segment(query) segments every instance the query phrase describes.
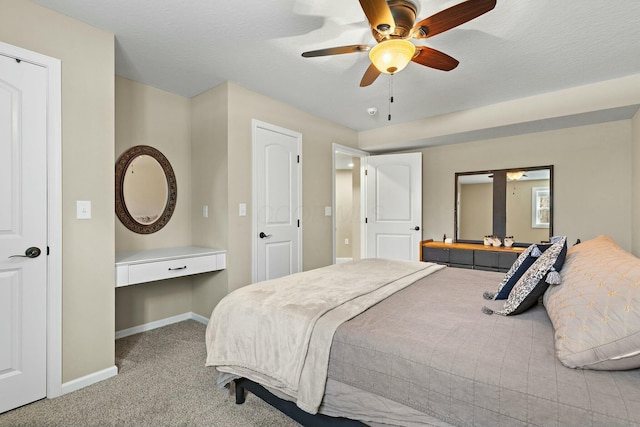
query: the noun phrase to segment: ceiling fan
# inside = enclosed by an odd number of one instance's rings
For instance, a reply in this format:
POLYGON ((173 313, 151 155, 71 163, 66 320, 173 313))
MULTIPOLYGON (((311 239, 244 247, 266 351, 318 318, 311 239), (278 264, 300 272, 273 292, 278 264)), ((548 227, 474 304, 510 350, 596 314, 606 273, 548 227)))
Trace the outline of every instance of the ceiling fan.
POLYGON ((417 8, 413 2, 408 0, 360 0, 360 4, 370 24, 372 34, 378 44, 372 46, 360 44, 322 49, 302 53, 302 57, 315 57, 351 53, 368 52, 371 62, 360 83, 361 88, 373 83, 381 73, 392 74, 402 70, 411 61, 428 67, 445 71, 449 71, 457 67, 459 61, 443 52, 424 46, 416 46, 409 40, 429 38, 467 22, 493 9, 497 0, 467 0, 415 23, 417 8))

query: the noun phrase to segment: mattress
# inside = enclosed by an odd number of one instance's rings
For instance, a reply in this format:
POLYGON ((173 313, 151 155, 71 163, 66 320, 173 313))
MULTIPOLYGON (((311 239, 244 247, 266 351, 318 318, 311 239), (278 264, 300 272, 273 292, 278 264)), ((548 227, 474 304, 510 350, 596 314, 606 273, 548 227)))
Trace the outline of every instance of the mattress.
MULTIPOLYGON (((396 293, 339 327, 334 337, 329 359, 328 378, 333 388, 351 390, 355 396, 376 396, 434 418, 456 426, 600 426, 640 425, 640 370, 622 371, 591 371, 565 368, 555 355, 552 325, 542 304, 518 316, 487 315, 480 310, 485 305, 499 309, 501 302, 483 300, 483 291, 494 291, 504 274, 484 271, 445 268, 396 293)), ((378 400, 354 397, 351 406, 348 399, 327 395, 320 412, 368 421, 363 413, 372 413, 381 406, 378 400), (337 403, 340 409, 331 409, 337 403)), ((391 416, 386 422, 402 425, 415 425, 419 417, 405 420, 391 416)), ((379 419, 379 414, 368 418, 379 419)))

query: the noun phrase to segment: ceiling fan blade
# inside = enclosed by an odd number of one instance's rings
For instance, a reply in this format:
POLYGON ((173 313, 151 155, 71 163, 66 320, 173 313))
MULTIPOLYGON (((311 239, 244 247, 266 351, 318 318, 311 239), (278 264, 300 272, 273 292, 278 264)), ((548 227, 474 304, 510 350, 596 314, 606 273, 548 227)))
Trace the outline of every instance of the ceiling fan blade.
POLYGON ((453 28, 469 21, 493 9, 496 4, 496 0, 468 0, 437 13, 417 23, 412 30, 415 39, 428 38, 453 28))
POLYGON ((419 46, 417 49, 419 53, 415 57, 411 58, 413 62, 429 67, 445 71, 449 71, 457 67, 459 61, 452 57, 440 51, 424 46, 419 46))
POLYGON ((383 34, 391 34, 395 29, 395 21, 386 0, 360 0, 360 4, 372 28, 383 34))
POLYGON ((360 87, 365 87, 371 85, 377 78, 381 73, 380 72, 373 64, 370 64, 370 65, 367 70, 366 70, 360 83, 360 87))
POLYGON ((366 45, 358 44, 360 45, 353 45, 337 47, 329 48, 306 52, 302 53, 302 57, 313 57, 343 54, 351 53, 366 52, 370 50, 370 46, 366 45))

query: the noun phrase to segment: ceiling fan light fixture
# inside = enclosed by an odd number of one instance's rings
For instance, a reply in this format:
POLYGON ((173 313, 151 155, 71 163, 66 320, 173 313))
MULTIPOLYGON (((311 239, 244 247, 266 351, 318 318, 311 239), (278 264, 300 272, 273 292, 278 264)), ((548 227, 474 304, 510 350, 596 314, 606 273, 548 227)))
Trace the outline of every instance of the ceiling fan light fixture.
POLYGON ((511 171, 506 173, 507 177, 509 181, 516 181, 520 179, 524 176, 525 176, 524 171, 511 171))
POLYGON ((405 68, 414 56, 416 49, 415 45, 406 39, 392 39, 383 41, 371 48, 369 55, 371 61, 380 72, 388 74, 393 74, 400 71, 405 68))

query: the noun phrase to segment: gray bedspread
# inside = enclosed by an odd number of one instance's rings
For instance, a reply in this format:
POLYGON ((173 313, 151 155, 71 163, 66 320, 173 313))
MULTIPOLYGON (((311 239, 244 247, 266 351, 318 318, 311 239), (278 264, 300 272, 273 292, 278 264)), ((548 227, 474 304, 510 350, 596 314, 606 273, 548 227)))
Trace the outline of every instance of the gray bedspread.
POLYGON ((517 316, 488 315, 481 312, 483 304, 498 309, 502 302, 483 300, 482 292, 495 290, 503 274, 471 270, 447 268, 431 275, 402 290, 339 327, 333 339, 328 372, 329 378, 400 403, 457 426, 623 426, 640 425, 640 370, 624 371, 601 371, 577 370, 564 367, 555 356, 552 325, 542 305, 517 316))

